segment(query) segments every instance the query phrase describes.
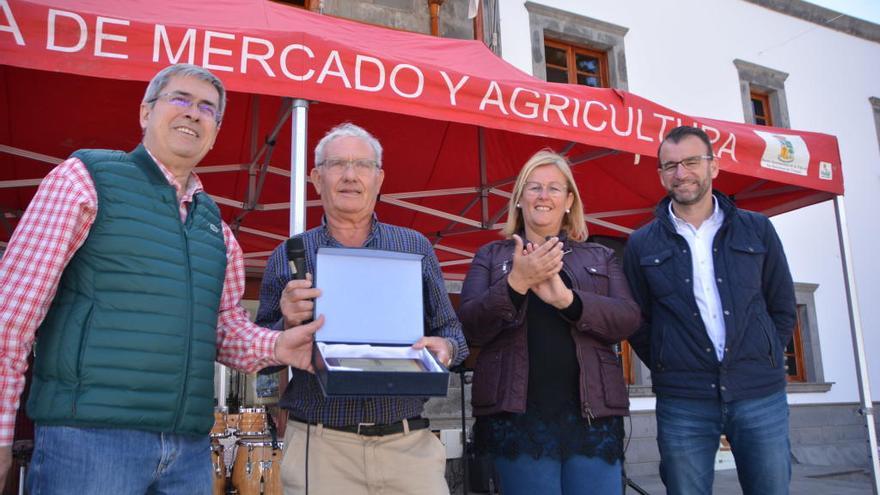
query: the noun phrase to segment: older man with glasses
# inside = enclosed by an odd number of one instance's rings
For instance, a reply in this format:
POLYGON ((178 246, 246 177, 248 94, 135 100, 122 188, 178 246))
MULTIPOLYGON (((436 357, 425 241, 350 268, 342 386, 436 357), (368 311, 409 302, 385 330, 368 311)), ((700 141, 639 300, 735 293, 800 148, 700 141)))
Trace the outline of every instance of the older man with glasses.
MULTIPOLYGON (((421 416, 425 399, 416 397, 325 398, 308 366, 293 370, 292 379, 279 404, 289 412, 282 469, 282 481, 286 495, 299 494, 449 494, 445 478, 445 451, 438 439, 427 429, 428 421, 421 416)), ((321 199, 324 212, 322 224, 298 236, 304 242, 307 273, 315 273, 315 252, 322 247, 371 248, 423 255, 422 277, 425 294, 425 335, 413 347, 429 349, 446 367, 462 362, 468 352, 459 322, 450 304, 437 258, 429 241, 417 231, 377 221, 374 209, 385 174, 382 168, 382 148, 378 140, 361 127, 346 122, 329 131, 316 146, 312 182, 321 199)), ((300 324, 313 318, 313 301, 321 292, 312 286, 311 279, 292 280, 283 242, 269 258, 262 285, 257 323, 282 328, 300 324), (295 315, 292 319, 285 318, 282 312, 295 315)))
POLYGON ((245 286, 242 250, 193 170, 215 143, 225 108, 225 90, 220 80, 203 68, 180 63, 161 70, 149 84, 139 110, 143 140, 133 151, 79 150, 46 176, 17 227, 0 265, 0 487, 11 463, 13 432, 29 354, 36 334, 34 368, 27 409, 36 426, 34 450, 27 480, 30 494, 139 495, 150 493, 185 495, 212 493, 212 471, 209 432, 213 424, 214 360, 248 372, 279 364, 302 365, 310 360, 311 339, 321 320, 279 333, 253 325, 239 303, 245 286))
POLYGON ((737 208, 732 200, 711 187, 719 171, 708 136, 700 128, 677 127, 667 135, 658 148, 659 178, 668 195, 657 207, 654 220, 630 235, 623 265, 634 296, 642 309, 643 324, 629 342, 651 370, 653 388, 657 397, 656 411, 662 478, 670 494, 711 494, 715 456, 722 433, 729 439, 744 495, 787 495, 790 477, 789 428, 784 351, 791 337, 796 318, 794 287, 781 242, 767 217, 737 208))

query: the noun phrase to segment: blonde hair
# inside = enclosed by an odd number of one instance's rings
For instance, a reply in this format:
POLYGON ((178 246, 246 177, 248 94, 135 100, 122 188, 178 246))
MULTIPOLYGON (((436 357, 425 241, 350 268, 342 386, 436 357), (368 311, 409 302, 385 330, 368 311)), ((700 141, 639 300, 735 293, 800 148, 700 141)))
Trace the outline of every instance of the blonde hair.
POLYGON ((534 170, 542 166, 553 165, 560 171, 565 178, 568 192, 572 194, 574 199, 569 212, 564 215, 561 228, 569 238, 578 241, 584 241, 588 236, 583 210, 583 204, 568 161, 565 157, 549 149, 543 149, 534 154, 523 166, 516 180, 509 203, 508 216, 505 226, 502 230, 502 234, 507 238, 524 230, 524 225, 518 204, 521 200, 526 181, 534 170))

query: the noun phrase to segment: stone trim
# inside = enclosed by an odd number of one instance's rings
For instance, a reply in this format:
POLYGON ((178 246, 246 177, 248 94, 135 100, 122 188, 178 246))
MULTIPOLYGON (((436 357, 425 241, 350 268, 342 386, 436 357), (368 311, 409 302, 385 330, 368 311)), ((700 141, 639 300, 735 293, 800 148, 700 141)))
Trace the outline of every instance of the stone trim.
POLYGON ((878 139, 878 145, 880 145, 880 98, 876 97, 869 97, 869 101, 873 108, 875 123, 878 139))
MULTIPOLYGON (((376 0, 362 1, 340 0, 322 0, 320 3, 322 14, 350 19, 369 24, 388 27, 393 29, 426 34, 430 34, 430 12, 428 0, 376 0)), ((468 0, 446 0, 442 5, 439 20, 440 37, 447 38, 470 40, 474 38, 473 20, 467 18, 468 0)))
POLYGON ((834 382, 806 383, 791 382, 787 384, 786 391, 788 393, 825 393, 829 392, 834 384, 834 382))
POLYGON ((820 384, 825 383, 822 363, 821 350, 815 299, 814 295, 819 286, 816 284, 795 282, 794 285, 797 304, 806 306, 806 321, 802 321, 801 336, 803 347, 806 384, 820 384))
POLYGON ((629 397, 633 398, 642 397, 654 397, 654 394, 652 390, 652 386, 650 385, 633 384, 628 386, 629 397))
POLYGON ((788 76, 787 73, 735 58, 732 63, 736 66, 739 75, 741 96, 743 106, 744 122, 755 124, 754 114, 751 99, 751 91, 755 90, 768 94, 770 102, 770 109, 774 127, 790 128, 790 123, 785 92, 784 83, 788 76))
POLYGON ((609 84, 614 88, 628 90, 624 44, 624 37, 628 31, 628 28, 528 1, 524 5, 529 14, 530 32, 532 48, 533 76, 546 80, 546 63, 544 54, 545 36, 565 42, 607 53, 609 84))
POLYGON ((460 294, 463 286, 463 280, 452 280, 444 279, 444 283, 447 291, 447 293, 454 294, 460 294))
MULTIPOLYGON (((787 384, 786 393, 825 393, 829 392, 834 384, 834 382, 808 383, 800 383, 795 382, 787 384)), ((629 398, 642 398, 655 396, 650 385, 636 385, 628 385, 629 398)))
POLYGON ((830 29, 874 42, 880 42, 880 25, 854 17, 801 0, 744 0, 747 2, 830 29))

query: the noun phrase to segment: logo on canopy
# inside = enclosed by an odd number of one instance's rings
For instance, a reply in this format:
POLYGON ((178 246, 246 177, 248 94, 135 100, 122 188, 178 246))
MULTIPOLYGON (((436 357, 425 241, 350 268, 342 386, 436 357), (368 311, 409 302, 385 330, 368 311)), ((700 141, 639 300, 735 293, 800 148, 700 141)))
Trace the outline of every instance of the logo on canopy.
POLYGON ((807 175, 810 156, 809 151, 802 137, 795 135, 773 133, 755 130, 754 132, 765 141, 765 148, 761 160, 762 167, 803 176, 807 175))
POLYGON ((819 178, 823 180, 833 180, 832 168, 832 164, 824 161, 819 161, 819 178))

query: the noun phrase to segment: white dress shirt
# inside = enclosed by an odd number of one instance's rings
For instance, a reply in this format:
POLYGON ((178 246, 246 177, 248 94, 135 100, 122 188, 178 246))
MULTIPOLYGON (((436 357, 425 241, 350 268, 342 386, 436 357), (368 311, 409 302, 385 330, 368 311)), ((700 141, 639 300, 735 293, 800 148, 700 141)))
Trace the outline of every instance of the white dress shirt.
POLYGON ((715 280, 715 276, 713 256, 713 241, 724 220, 724 213, 720 210, 717 199, 713 197, 714 210, 712 215, 708 218, 697 228, 674 214, 671 201, 669 207, 669 214, 676 231, 680 235, 687 241, 690 249, 693 271, 693 288, 694 296, 708 335, 714 346, 717 357, 719 361, 723 360, 726 337, 726 331, 722 305, 715 280))

